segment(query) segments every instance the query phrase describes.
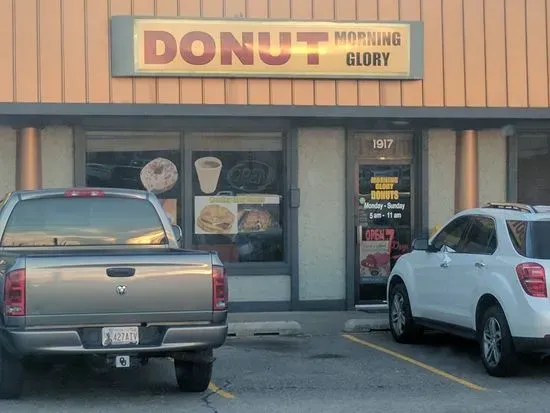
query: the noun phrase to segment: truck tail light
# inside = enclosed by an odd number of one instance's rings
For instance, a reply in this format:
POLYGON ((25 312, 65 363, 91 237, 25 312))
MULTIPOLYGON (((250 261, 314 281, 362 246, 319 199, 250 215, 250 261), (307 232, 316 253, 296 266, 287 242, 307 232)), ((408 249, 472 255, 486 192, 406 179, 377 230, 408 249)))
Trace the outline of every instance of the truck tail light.
POLYGON ((226 271, 225 267, 219 266, 212 266, 212 287, 213 291, 212 304, 213 311, 225 311, 227 308, 228 293, 228 289, 226 271))
POLYGON ((74 197, 101 197, 105 196, 104 191, 96 189, 83 189, 75 188, 77 189, 72 189, 65 191, 64 195, 69 198, 74 197))
POLYGON ((547 297, 547 289, 545 271, 544 267, 536 263, 524 263, 517 265, 516 272, 519 280, 525 292, 529 295, 535 297, 547 297))
POLYGON ((25 269, 19 269, 7 273, 5 277, 4 288, 4 312, 5 316, 25 316, 26 312, 26 276, 25 269))

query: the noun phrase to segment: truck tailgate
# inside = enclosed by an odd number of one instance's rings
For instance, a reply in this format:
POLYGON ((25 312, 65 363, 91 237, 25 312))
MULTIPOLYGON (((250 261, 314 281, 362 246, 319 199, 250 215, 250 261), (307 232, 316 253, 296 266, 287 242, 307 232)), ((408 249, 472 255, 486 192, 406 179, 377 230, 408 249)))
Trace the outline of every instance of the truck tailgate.
POLYGON ((212 320, 212 291, 211 258, 209 254, 191 254, 187 255, 170 253, 126 254, 113 254, 108 251, 100 254, 74 254, 62 256, 28 256, 26 260, 26 315, 26 324, 30 327, 37 326, 128 324, 180 323, 187 320, 197 322, 212 320))

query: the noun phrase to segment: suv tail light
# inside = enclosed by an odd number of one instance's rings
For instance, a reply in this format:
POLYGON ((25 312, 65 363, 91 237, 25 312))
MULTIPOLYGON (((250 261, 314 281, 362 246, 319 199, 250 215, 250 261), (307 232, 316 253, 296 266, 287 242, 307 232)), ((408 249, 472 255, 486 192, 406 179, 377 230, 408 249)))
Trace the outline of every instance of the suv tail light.
POLYGON ((516 268, 518 278, 525 292, 529 295, 535 297, 547 297, 547 291, 545 271, 544 267, 536 263, 521 263, 516 268))
POLYGON ((104 192, 105 191, 93 189, 73 189, 65 191, 65 197, 102 197, 105 195, 104 192))
POLYGON ((213 266, 212 269, 212 290, 213 288, 212 307, 213 311, 224 311, 227 309, 228 291, 227 279, 226 275, 226 271, 225 267, 219 266, 213 266))
POLYGON ((26 276, 25 269, 19 269, 7 273, 5 277, 4 288, 4 312, 5 316, 25 316, 26 312, 26 276))

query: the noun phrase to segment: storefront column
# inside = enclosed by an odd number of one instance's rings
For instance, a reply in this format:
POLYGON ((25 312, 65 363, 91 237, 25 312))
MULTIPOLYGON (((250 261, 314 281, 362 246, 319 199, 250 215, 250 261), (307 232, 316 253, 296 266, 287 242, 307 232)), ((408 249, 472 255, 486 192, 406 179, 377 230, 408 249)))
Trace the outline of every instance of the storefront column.
POLYGON ((457 213, 466 209, 478 207, 479 200, 478 181, 478 144, 477 146, 478 136, 477 131, 473 130, 456 131, 456 145, 455 182, 455 212, 457 213))
POLYGON ((40 132, 38 128, 32 127, 19 128, 17 139, 16 177, 16 190, 29 190, 40 189, 42 186, 42 173, 41 150, 40 132))

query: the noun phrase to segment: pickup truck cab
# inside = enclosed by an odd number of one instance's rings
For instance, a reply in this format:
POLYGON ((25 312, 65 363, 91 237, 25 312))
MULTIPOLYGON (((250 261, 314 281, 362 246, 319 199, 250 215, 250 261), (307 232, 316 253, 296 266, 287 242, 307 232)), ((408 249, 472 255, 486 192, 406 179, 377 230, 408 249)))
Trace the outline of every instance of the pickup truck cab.
POLYGON ((172 358, 174 362, 177 383, 182 391, 202 392, 208 388, 212 372, 213 350, 223 345, 227 336, 227 284, 225 268, 215 252, 184 250, 179 247, 180 228, 172 225, 155 195, 144 191, 119 189, 71 188, 13 192, 0 202, 0 317, 0 398, 15 398, 20 396, 27 362, 65 360, 72 356, 100 358, 110 366, 122 368, 143 364, 153 357, 172 358))

